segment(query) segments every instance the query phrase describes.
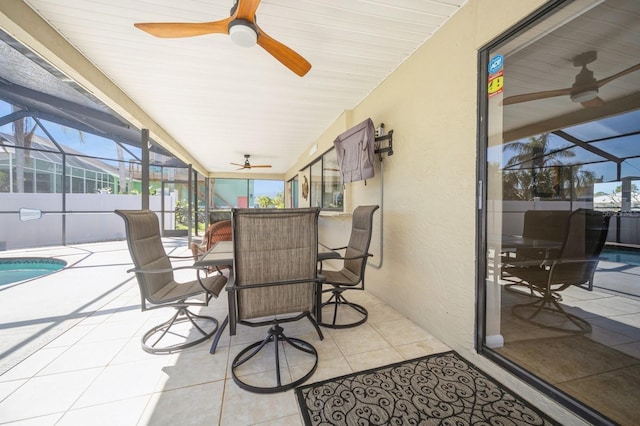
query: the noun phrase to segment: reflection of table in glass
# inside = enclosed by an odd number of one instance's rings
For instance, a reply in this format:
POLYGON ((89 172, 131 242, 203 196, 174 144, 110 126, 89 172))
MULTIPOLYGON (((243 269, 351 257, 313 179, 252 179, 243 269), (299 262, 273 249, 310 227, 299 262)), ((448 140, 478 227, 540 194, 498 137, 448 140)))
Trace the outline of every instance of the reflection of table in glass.
POLYGON ((488 249, 493 252, 494 280, 497 282, 502 259, 501 255, 516 251, 520 249, 533 249, 540 252, 539 258, 544 259, 544 253, 549 250, 560 249, 562 246, 562 241, 556 241, 530 238, 514 235, 493 235, 489 234, 487 241, 488 249))
POLYGON ((502 347, 504 342, 501 332, 501 293, 502 289, 499 280, 501 275, 502 261, 502 255, 511 252, 521 249, 535 249, 543 251, 561 248, 563 242, 548 240, 536 239, 513 235, 508 235, 488 234, 487 239, 487 266, 493 264, 493 275, 491 279, 487 275, 486 284, 486 334, 485 338, 487 346, 492 347, 502 347), (489 252, 492 252, 493 258, 490 257, 489 252))
POLYGON ((490 247, 500 246, 503 251, 506 249, 531 248, 536 248, 545 250, 557 248, 561 247, 563 241, 559 241, 536 239, 513 235, 503 235, 498 237, 499 239, 491 240, 496 236, 490 236, 488 242, 490 247))

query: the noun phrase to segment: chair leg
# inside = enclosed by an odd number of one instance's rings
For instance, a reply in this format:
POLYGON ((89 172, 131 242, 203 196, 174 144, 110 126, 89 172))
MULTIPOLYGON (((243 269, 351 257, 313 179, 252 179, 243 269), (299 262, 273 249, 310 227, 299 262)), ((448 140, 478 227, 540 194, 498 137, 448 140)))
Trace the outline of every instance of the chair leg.
POLYGON ((318 362, 318 355, 316 349, 309 343, 300 339, 287 337, 284 333, 283 329, 280 325, 276 324, 269 329, 268 334, 262 341, 256 342, 245 348, 235 357, 232 363, 231 372, 235 383, 241 388, 248 391, 262 394, 282 392, 292 389, 309 379, 316 370, 318 362), (237 374, 236 369, 248 362, 254 357, 269 344, 274 344, 275 360, 275 386, 256 386, 243 381, 237 374), (314 365, 301 377, 288 383, 283 384, 280 368, 280 343, 288 343, 292 349, 314 356, 314 365))
POLYGON ((366 308, 358 304, 350 302, 342 295, 343 289, 331 289, 332 294, 329 299, 321 304, 321 309, 326 306, 333 305, 333 318, 331 323, 323 322, 319 322, 319 325, 329 328, 338 329, 355 327, 360 325, 367 321, 368 317, 368 312, 366 308), (350 323, 340 324, 337 323, 338 308, 341 306, 349 307, 363 317, 359 320, 350 323))
POLYGON ((229 316, 227 315, 220 326, 215 335, 210 349, 210 354, 215 354, 216 349, 222 334, 226 328, 228 324, 229 320, 229 316))
POLYGON ((310 314, 307 314, 306 316, 312 324, 317 332, 320 339, 320 340, 324 340, 324 337, 322 332, 317 321, 312 318, 310 314))
POLYGON ((526 283, 522 282, 513 282, 504 285, 505 290, 511 292, 515 294, 535 297, 539 297, 534 293, 534 289, 526 283), (529 295, 524 292, 517 289, 515 288, 517 287, 523 287, 529 290, 529 295))
POLYGON ((182 307, 167 321, 154 327, 145 333, 141 342, 143 350, 149 353, 158 354, 169 354, 198 344, 208 339, 214 335, 218 329, 218 322, 215 318, 196 314, 190 311, 186 308, 182 307), (170 333, 171 328, 175 325, 190 322, 201 336, 195 339, 186 339, 179 343, 161 346, 157 346, 168 334, 173 335, 177 333, 170 333), (197 318, 213 324, 213 330, 208 332, 203 329, 196 321, 197 318), (152 339, 154 343, 149 343, 152 339))
POLYGON ((512 307, 512 313, 517 317, 523 320, 528 321, 541 327, 572 333, 587 333, 592 330, 591 325, 585 320, 573 314, 566 312, 564 308, 558 303, 561 299, 561 297, 552 292, 544 295, 536 301, 524 304, 517 304, 512 307), (548 312, 561 315, 573 323, 578 329, 573 329, 554 326, 535 319, 542 311, 548 312), (534 309, 533 313, 525 316, 522 312, 529 309, 534 309))

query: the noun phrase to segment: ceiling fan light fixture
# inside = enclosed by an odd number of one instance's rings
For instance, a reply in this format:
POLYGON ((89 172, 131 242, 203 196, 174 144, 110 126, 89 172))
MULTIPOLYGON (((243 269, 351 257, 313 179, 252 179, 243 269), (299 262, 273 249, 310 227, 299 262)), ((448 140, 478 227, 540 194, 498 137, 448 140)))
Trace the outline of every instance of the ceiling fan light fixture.
POLYGON ((238 45, 244 47, 251 47, 257 44, 257 32, 253 24, 246 20, 241 19, 237 19, 229 23, 229 34, 233 42, 238 45))
POLYGON ((581 103, 590 101, 594 99, 598 96, 598 90, 596 89, 590 89, 579 92, 573 93, 570 94, 570 100, 576 103, 581 103))

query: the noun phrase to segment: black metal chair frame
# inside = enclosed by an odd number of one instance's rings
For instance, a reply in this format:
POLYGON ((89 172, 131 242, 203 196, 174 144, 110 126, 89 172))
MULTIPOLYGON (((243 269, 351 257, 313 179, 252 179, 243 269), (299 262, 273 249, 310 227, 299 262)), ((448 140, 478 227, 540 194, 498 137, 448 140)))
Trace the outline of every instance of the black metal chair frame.
MULTIPOLYGON (((130 219, 127 214, 148 214, 149 219, 153 215, 157 223, 157 218, 152 211, 128 211, 116 210, 115 213, 122 217, 125 223, 129 251, 136 267, 127 270, 128 273, 135 273, 140 292, 141 304, 141 312, 163 308, 172 308, 176 310, 175 314, 168 320, 149 329, 141 339, 141 345, 144 351, 154 354, 168 354, 194 346, 207 340, 215 334, 219 327, 218 320, 214 317, 197 314, 188 309, 192 307, 200 307, 207 306, 210 300, 218 295, 213 291, 220 291, 226 282, 226 278, 220 275, 204 277, 200 274, 206 274, 208 268, 189 266, 184 266, 165 268, 142 268, 138 267, 139 258, 131 240, 130 219), (182 284, 173 282, 178 285, 170 297, 155 299, 149 292, 147 285, 147 280, 153 280, 154 275, 172 273, 181 270, 196 270, 196 280, 184 284, 184 291, 175 291, 182 284), (180 343, 158 346, 164 337, 171 332, 171 327, 187 322, 191 323, 200 336, 192 339, 187 339, 180 343), (206 330, 196 321, 199 320, 208 324, 211 331, 206 330), (195 298, 204 296, 204 300, 199 300, 195 298), (197 281, 199 286, 192 285, 197 281), (204 281, 211 285, 208 288, 204 281)), ((170 263, 170 259, 192 259, 191 256, 180 257, 167 255, 162 247, 165 259, 164 263, 170 263)), ((159 238, 159 227, 158 235, 153 237, 159 238)))
MULTIPOLYGON (((269 209, 232 209, 234 244, 234 264, 229 274, 229 279, 226 289, 228 293, 229 303, 228 324, 231 337, 236 334, 238 324, 254 327, 270 326, 265 338, 244 348, 234 357, 231 367, 231 374, 234 381, 240 388, 255 393, 266 394, 286 391, 292 389, 306 381, 315 373, 318 363, 318 354, 313 345, 301 339, 286 336, 282 324, 297 321, 306 317, 311 323, 322 341, 324 337, 318 324, 311 314, 311 310, 317 310, 320 302, 320 295, 316 269, 317 259, 317 220, 320 209, 314 208, 307 209, 287 209, 276 211, 269 209), (235 219, 240 215, 259 215, 263 212, 268 215, 287 214, 287 210, 298 214, 305 210, 314 216, 315 237, 310 244, 316 251, 316 256, 309 261, 309 276, 305 276, 295 279, 276 281, 244 282, 239 284, 237 279, 239 258, 237 246, 242 239, 238 237, 238 226, 235 219), (268 317, 240 319, 238 301, 241 292, 281 286, 305 286, 314 286, 308 294, 313 297, 309 302, 310 311, 275 314, 267 313, 268 317), (242 379, 237 373, 237 369, 256 356, 271 343, 274 343, 275 361, 275 386, 255 386, 242 379), (314 361, 312 365, 303 376, 288 383, 283 383, 280 368, 280 343, 287 343, 293 349, 312 356, 314 361)), ((277 265, 285 269, 288 265, 277 265)))
MULTIPOLYGON (((333 314, 331 322, 325 322, 323 319, 319 324, 324 327, 336 329, 349 328, 358 326, 366 322, 368 318, 368 311, 364 306, 349 301, 343 294, 344 291, 351 290, 357 290, 364 291, 365 287, 365 277, 366 259, 374 255, 367 253, 363 255, 352 257, 337 257, 333 259, 346 260, 350 260, 365 259, 362 263, 359 279, 348 283, 341 283, 337 284, 325 280, 323 276, 319 274, 319 279, 321 284, 331 285, 331 288, 322 290, 321 293, 331 293, 331 296, 325 301, 320 303, 320 310, 326 306, 333 306, 333 314), (348 306, 363 316, 360 320, 346 324, 336 324, 337 319, 338 309, 341 306, 348 306)), ((333 248, 332 250, 337 251, 346 249, 348 247, 333 248)), ((322 272, 322 265, 320 270, 322 272)))
POLYGON ((204 287, 200 273, 207 273, 207 268, 181 267, 176 268, 153 270, 143 270, 135 268, 127 270, 128 273, 145 274, 156 274, 177 271, 183 269, 197 270, 197 279, 202 288, 202 292, 189 295, 174 301, 168 301, 161 303, 148 303, 147 297, 143 295, 143 291, 141 286, 141 312, 170 307, 176 309, 175 314, 168 320, 149 329, 143 336, 141 340, 142 349, 149 353, 160 354, 168 354, 197 345, 209 339, 217 332, 219 325, 218 321, 215 317, 200 315, 193 312, 188 307, 206 307, 214 295, 204 287), (202 336, 196 339, 179 344, 157 347, 158 343, 169 333, 171 327, 189 321, 202 336), (199 319, 210 322, 213 326, 212 331, 206 331, 195 321, 199 319), (204 294, 205 300, 201 302, 188 301, 189 298, 204 294), (152 344, 148 342, 159 333, 159 335, 152 344))
MULTIPOLYGON (((265 338, 246 347, 236 355, 232 363, 231 371, 233 380, 241 388, 256 393, 265 394, 269 393, 282 392, 292 389, 308 380, 316 371, 318 363, 318 354, 315 348, 309 343, 301 339, 286 336, 281 324, 293 322, 306 318, 311 322, 321 340, 324 340, 324 336, 316 320, 312 317, 310 312, 304 312, 294 316, 276 318, 271 320, 257 321, 237 320, 236 292, 248 289, 295 284, 300 285, 309 285, 309 281, 285 281, 236 286, 234 282, 232 269, 229 280, 231 284, 226 286, 229 293, 229 318, 230 334, 235 336, 237 324, 253 327, 271 326, 265 338), (274 343, 276 387, 260 387, 251 385, 241 380, 236 373, 236 369, 258 354, 268 343, 274 343), (281 342, 285 342, 295 349, 313 356, 314 360, 313 366, 301 377, 283 386, 281 377, 279 352, 281 342)), ((316 305, 319 300, 319 292, 316 291, 316 305)))
MULTIPOLYGON (((380 206, 363 206, 360 208, 368 209, 369 233, 364 254, 357 256, 336 256, 328 258, 328 260, 340 260, 345 261, 361 259, 361 264, 359 269, 359 273, 354 280, 350 281, 335 282, 322 275, 322 262, 320 263, 319 276, 321 285, 330 285, 331 287, 327 289, 322 289, 320 293, 331 293, 331 296, 319 305, 319 313, 325 306, 333 306, 333 314, 331 322, 327 322, 323 320, 318 321, 320 325, 327 328, 338 329, 350 328, 358 326, 366 322, 368 318, 368 310, 362 305, 350 301, 342 294, 346 291, 351 290, 357 290, 364 291, 365 287, 365 273, 367 265, 367 258, 374 256, 368 252, 372 233, 372 227, 373 215, 380 206), (349 307, 362 316, 359 320, 348 323, 341 324, 337 323, 338 310, 340 306, 349 307)), ((351 246, 346 246, 330 249, 336 252, 346 250, 351 246)), ((323 314, 319 314, 320 319, 323 314)))

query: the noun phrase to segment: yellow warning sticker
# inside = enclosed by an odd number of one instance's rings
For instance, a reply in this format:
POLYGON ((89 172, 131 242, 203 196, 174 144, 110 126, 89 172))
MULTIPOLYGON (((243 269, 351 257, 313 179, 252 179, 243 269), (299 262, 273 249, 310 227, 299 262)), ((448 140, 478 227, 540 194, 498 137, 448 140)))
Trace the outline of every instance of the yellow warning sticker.
POLYGON ((503 92, 504 80, 502 71, 497 73, 489 76, 488 87, 488 96, 490 97, 494 96, 503 92))

